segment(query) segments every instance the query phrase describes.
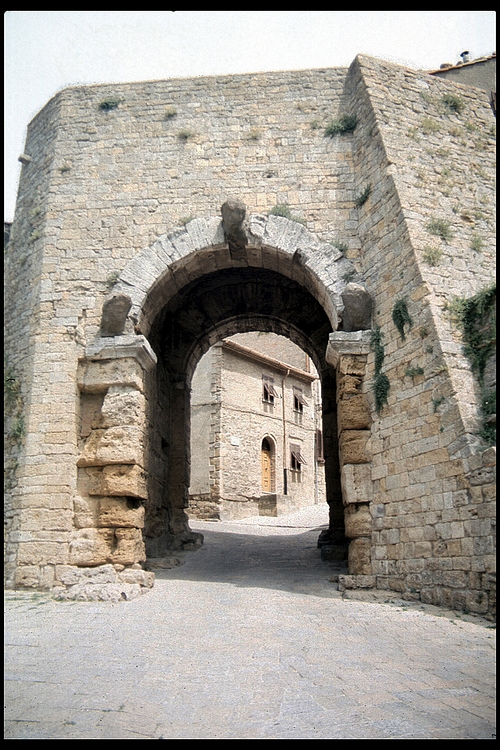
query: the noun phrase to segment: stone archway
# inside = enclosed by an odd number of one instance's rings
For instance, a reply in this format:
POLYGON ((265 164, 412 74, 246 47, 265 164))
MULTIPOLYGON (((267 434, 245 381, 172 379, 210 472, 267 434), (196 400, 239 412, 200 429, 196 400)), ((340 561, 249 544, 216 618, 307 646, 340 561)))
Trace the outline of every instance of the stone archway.
POLYGON ((144 561, 146 555, 160 558, 173 550, 192 549, 202 541, 190 531, 186 512, 189 483, 189 394, 191 377, 200 358, 212 344, 231 334, 249 331, 270 331, 288 337, 310 355, 322 379, 324 460, 331 525, 330 543, 342 545, 345 541, 337 423, 336 373, 325 357, 331 333, 337 329, 346 280, 353 266, 339 251, 320 242, 300 224, 277 216, 251 216, 246 222, 244 208, 238 203, 223 205, 223 219, 196 219, 172 234, 164 236, 138 256, 124 270, 104 306, 100 337, 87 351, 80 378, 81 395, 102 393, 101 414, 114 413, 110 419, 97 419, 98 426, 87 439, 77 465, 86 473, 84 492, 121 498, 115 513, 127 524, 121 556, 115 551, 116 560, 126 565, 144 561), (143 501, 145 511, 123 505, 133 498, 143 501))

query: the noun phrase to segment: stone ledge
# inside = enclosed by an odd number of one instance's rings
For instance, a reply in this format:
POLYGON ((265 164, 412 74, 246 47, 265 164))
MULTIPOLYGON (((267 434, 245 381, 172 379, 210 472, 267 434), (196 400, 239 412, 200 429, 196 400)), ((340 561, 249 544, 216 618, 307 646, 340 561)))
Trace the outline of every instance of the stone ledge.
POLYGON ((85 349, 85 356, 87 361, 106 360, 111 360, 121 358, 133 358, 137 360, 145 370, 149 371, 156 365, 157 361, 156 355, 145 336, 141 335, 122 335, 110 337, 99 337, 85 349))
POLYGON ((326 354, 326 361, 335 368, 341 356, 366 355, 370 352, 370 348, 371 330, 361 330, 352 332, 342 331, 336 331, 330 334, 326 354))
POLYGON ((148 591, 154 584, 154 573, 137 568, 126 568, 119 571, 112 564, 93 567, 77 567, 62 565, 56 567, 57 584, 53 587, 51 592, 54 598, 61 600, 106 601, 126 601, 134 599, 148 591))
POLYGON ((345 575, 338 575, 339 591, 344 591, 348 589, 363 589, 376 588, 376 575, 361 575, 343 574, 345 575))

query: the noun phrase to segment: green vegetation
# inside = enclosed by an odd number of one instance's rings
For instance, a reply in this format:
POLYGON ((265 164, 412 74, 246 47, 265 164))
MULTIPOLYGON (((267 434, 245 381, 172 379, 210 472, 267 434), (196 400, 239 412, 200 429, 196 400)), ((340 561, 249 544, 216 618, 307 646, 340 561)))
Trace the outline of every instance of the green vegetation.
POLYGON ((459 96, 449 93, 442 96, 442 102, 446 105, 447 109, 458 114, 462 112, 465 106, 464 102, 459 96))
POLYGON ((183 129, 179 131, 178 130, 177 136, 179 140, 183 142, 187 142, 190 138, 193 138, 195 134, 191 131, 188 129, 183 129))
POLYGON ((471 241, 471 245, 470 245, 472 250, 478 253, 482 252, 483 246, 483 241, 480 235, 476 233, 472 236, 471 241))
POLYGON ((423 118, 420 124, 420 129, 424 134, 429 135, 437 132, 440 130, 440 126, 438 122, 430 117, 425 117, 427 118, 423 118))
POLYGON ((405 341, 405 331, 404 327, 406 323, 411 329, 413 321, 408 312, 406 300, 404 298, 397 301, 394 306, 392 313, 392 319, 401 336, 402 340, 405 341))
POLYGON ((494 351, 496 344, 496 283, 494 285, 480 292, 473 297, 466 299, 456 297, 447 307, 452 317, 461 330, 463 335, 464 345, 463 349, 465 354, 471 362, 473 372, 477 373, 480 384, 483 384, 484 371, 488 359, 494 351))
POLYGON ((439 406, 445 401, 445 397, 444 396, 440 396, 432 399, 433 408, 433 412, 436 413, 439 406))
POLYGON ((164 114, 164 118, 167 120, 173 119, 177 114, 177 110, 173 107, 172 108, 171 106, 166 108, 164 114))
POLYGON ((426 230, 431 234, 438 237, 447 243, 452 239, 453 235, 449 222, 442 219, 437 218, 433 218, 428 222, 426 226, 426 230))
POLYGON ((259 130, 255 128, 251 129, 248 135, 248 139, 251 140, 259 140, 261 136, 261 134, 259 130))
POLYGON ((30 235, 27 242, 31 243, 35 242, 37 240, 41 237, 41 232, 38 230, 33 230, 30 235))
POLYGON ((423 261, 430 266, 437 266, 442 256, 442 249, 436 248, 430 246, 426 246, 423 251, 423 261))
POLYGON ((355 204, 357 207, 361 207, 368 199, 368 198, 372 191, 372 187, 370 183, 361 194, 356 198, 355 199, 355 204))
POLYGON ((269 215, 273 215, 282 217, 305 225, 306 223, 304 219, 297 217, 293 215, 287 203, 282 204, 277 204, 269 211, 269 215))
POLYGON ((375 407, 378 414, 386 403, 388 403, 388 396, 390 388, 390 383, 388 378, 385 374, 381 372, 382 365, 385 357, 385 353, 382 341, 383 335, 379 326, 372 331, 370 343, 375 355, 375 377, 373 385, 375 400, 375 407))
POLYGON ((104 100, 99 103, 98 108, 103 111, 109 111, 117 108, 123 100, 119 99, 110 98, 104 100))
POLYGON ((341 116, 338 120, 332 120, 327 126, 325 130, 325 136, 332 138, 335 135, 354 131, 358 123, 357 117, 354 115, 346 115, 341 116))
POLYGON ((405 376, 413 378, 411 379, 413 380, 416 376, 420 375, 424 375, 424 371, 422 367, 418 366, 418 367, 407 368, 405 372, 405 376))

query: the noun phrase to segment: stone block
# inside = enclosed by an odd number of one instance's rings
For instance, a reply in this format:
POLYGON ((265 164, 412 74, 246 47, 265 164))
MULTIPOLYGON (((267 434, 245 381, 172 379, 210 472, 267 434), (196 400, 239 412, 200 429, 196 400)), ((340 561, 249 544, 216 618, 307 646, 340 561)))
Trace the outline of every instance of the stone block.
POLYGON ((94 528, 97 526, 98 510, 98 501, 94 498, 90 498, 82 496, 76 496, 74 500, 74 524, 78 529, 85 528, 94 528))
POLYGON ((347 332, 351 332, 369 329, 371 327, 372 305, 372 300, 370 295, 362 285, 351 282, 347 284, 341 295, 344 304, 343 319, 343 330, 347 332))
POLYGON ((86 470, 89 476, 89 484, 88 491, 90 495, 129 497, 144 499, 148 497, 146 472, 138 465, 110 465, 102 467, 91 467, 86 470))
POLYGON ((27 566, 18 567, 15 572, 14 583, 15 587, 30 588, 38 588, 40 581, 40 567, 37 565, 25 565, 27 566))
POLYGON ((110 556, 110 560, 114 563, 119 563, 127 566, 144 561, 146 560, 145 548, 141 531, 134 528, 118 528, 114 530, 117 543, 116 547, 110 556))
POLYGON ((23 566, 29 565, 64 564, 68 562, 68 544, 64 542, 48 541, 20 541, 18 547, 18 565, 23 566))
POLYGON ((359 395, 363 377, 349 374, 345 374, 343 375, 339 375, 337 381, 337 400, 339 401, 345 397, 349 398, 352 394, 359 395))
POLYGON ((115 602, 132 600, 140 596, 145 593, 146 589, 137 584, 120 583, 110 584, 81 583, 64 590, 58 590, 56 599, 63 600, 92 601, 108 601, 115 602))
POLYGON ((371 457, 367 445, 371 434, 369 430, 345 430, 340 434, 339 445, 340 460, 341 464, 358 464, 369 463, 371 457))
POLYGON ((113 529, 96 529, 88 528, 75 533, 74 537, 70 545, 70 551, 69 560, 70 564, 80 566, 96 566, 111 562, 111 557, 112 551, 115 546, 115 533, 113 529))
POLYGON ((363 376, 366 370, 366 356, 359 356, 353 355, 351 356, 341 355, 338 369, 340 374, 347 374, 363 376))
POLYGON ((365 537, 370 537, 372 529, 372 518, 370 513, 368 504, 351 504, 346 506, 344 515, 345 521, 345 533, 348 538, 365 537))
POLYGON ((81 391, 91 393, 102 393, 113 385, 129 386, 143 392, 144 378, 144 372, 138 361, 133 358, 119 358, 110 360, 79 362, 77 375, 78 385, 81 391))
POLYGON ((84 583, 105 584, 118 582, 118 576, 112 564, 107 564, 96 567, 77 567, 66 565, 62 565, 56 566, 56 580, 68 586, 84 583))
POLYGON ((363 537, 352 540, 349 545, 348 552, 348 570, 351 575, 371 575, 371 539, 363 537))
POLYGON ((130 386, 120 386, 110 386, 104 399, 100 413, 95 420, 92 426, 95 428, 107 428, 123 426, 133 426, 143 429, 145 422, 145 412, 146 400, 143 394, 130 386))
POLYGON ((117 575, 120 582, 131 584, 136 584, 146 588, 150 588, 154 587, 155 575, 153 572, 142 570, 125 569, 117 575))
POLYGON ((125 427, 124 426, 93 430, 86 442, 77 463, 78 467, 103 466, 114 464, 137 464, 142 466, 144 462, 144 438, 143 431, 136 427, 131 426, 125 427))
POLYGON ((353 395, 348 398, 343 398, 338 404, 338 426, 339 432, 346 430, 366 430, 370 429, 372 421, 368 405, 365 397, 362 393, 357 395, 353 395))
POLYGON ((377 587, 377 581, 375 575, 338 575, 339 583, 339 591, 342 591, 354 589, 369 589, 377 587))
POLYGON ((346 464, 342 467, 341 474, 342 496, 344 505, 355 503, 366 503, 371 501, 373 493, 369 464, 346 464))
POLYGON ((143 528, 145 511, 144 507, 139 500, 134 500, 126 498, 110 497, 104 497, 99 500, 98 522, 98 526, 103 527, 128 527, 143 528))

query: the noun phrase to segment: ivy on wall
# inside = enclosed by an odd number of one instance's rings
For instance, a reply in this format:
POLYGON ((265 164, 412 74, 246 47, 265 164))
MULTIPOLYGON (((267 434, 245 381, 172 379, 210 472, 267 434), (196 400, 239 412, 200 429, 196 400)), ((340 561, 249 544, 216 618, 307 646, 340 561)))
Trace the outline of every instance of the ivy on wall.
POLYGON ((373 386, 375 399, 375 407, 378 414, 386 403, 388 403, 388 396, 390 388, 390 383, 387 375, 381 372, 382 365, 385 357, 385 352, 382 342, 383 334, 378 326, 377 328, 372 331, 370 343, 375 355, 375 377, 373 386))

